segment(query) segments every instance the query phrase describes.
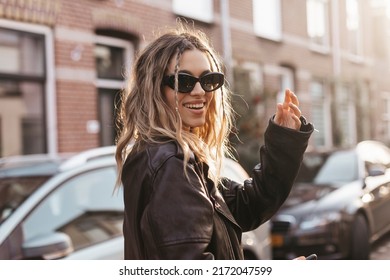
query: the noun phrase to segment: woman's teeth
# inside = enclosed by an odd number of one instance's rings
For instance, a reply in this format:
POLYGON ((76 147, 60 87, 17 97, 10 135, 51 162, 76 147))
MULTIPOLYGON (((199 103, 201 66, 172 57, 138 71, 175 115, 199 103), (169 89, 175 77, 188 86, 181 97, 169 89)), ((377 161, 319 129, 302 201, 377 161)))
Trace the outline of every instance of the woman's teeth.
POLYGON ((197 104, 185 104, 185 107, 191 109, 202 109, 204 107, 204 103, 199 103, 197 104))

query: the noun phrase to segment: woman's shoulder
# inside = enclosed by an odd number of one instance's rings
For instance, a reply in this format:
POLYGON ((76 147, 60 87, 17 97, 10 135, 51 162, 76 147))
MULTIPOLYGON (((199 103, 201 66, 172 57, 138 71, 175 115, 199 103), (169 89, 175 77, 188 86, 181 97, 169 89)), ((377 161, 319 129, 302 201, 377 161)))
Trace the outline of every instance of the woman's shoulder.
POLYGON ((181 150, 179 147, 178 143, 174 141, 166 141, 168 142, 152 144, 148 144, 145 149, 146 152, 150 157, 155 158, 167 159, 167 158, 180 156, 181 152, 181 150))
POLYGON ((171 158, 177 158, 182 159, 184 158, 183 153, 180 147, 176 141, 172 140, 173 141, 168 141, 160 143, 144 143, 141 148, 133 147, 134 150, 130 153, 126 161, 129 162, 141 162, 147 160, 151 168, 156 168, 171 158))

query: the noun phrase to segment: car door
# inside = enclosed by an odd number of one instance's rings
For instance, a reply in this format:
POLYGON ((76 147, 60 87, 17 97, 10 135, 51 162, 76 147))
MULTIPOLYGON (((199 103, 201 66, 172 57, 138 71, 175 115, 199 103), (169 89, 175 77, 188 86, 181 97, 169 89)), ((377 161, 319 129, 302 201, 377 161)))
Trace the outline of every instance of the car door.
POLYGON ((365 158, 365 164, 366 172, 368 176, 365 181, 366 185, 364 190, 365 194, 362 198, 364 203, 368 204, 372 216, 373 222, 372 230, 373 235, 380 234, 387 228, 389 227, 390 221, 390 198, 390 169, 388 168, 390 163, 390 154, 388 150, 379 146, 372 146, 368 154, 365 158))

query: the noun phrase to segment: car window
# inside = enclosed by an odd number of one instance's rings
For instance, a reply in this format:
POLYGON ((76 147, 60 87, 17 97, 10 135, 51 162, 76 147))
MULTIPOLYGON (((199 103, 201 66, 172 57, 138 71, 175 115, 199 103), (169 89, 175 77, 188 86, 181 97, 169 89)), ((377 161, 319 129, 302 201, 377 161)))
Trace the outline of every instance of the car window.
POLYGON ((10 217, 12 214, 23 202, 28 197, 41 185, 50 177, 46 176, 38 176, 16 177, 0 177, 0 224, 10 217))
POLYGON ((385 146, 381 144, 375 142, 367 141, 368 142, 363 142, 358 145, 357 148, 359 154, 366 163, 370 163, 376 165, 381 165, 385 167, 385 168, 389 168, 390 166, 390 150, 385 146))
POLYGON ((123 206, 122 194, 113 194, 113 189, 116 178, 116 171, 114 167, 95 170, 80 174, 70 179, 58 187, 38 205, 24 222, 23 229, 25 240, 30 240, 39 236, 58 231, 63 232, 69 235, 72 241, 75 250, 89 246, 96 243, 101 242, 122 234, 123 206))
POLYGON ((239 183, 243 183, 245 179, 249 179, 249 175, 246 172, 240 165, 240 164, 230 159, 225 159, 222 171, 222 176, 239 183))
POLYGON ((309 183, 313 182, 314 179, 320 169, 323 165, 327 157, 327 154, 317 153, 305 153, 299 171, 295 180, 295 182, 300 183, 309 183))
POLYGON ((352 150, 348 151, 341 151, 335 152, 329 156, 323 165, 314 179, 314 182, 318 184, 322 184, 351 182, 358 179, 358 168, 357 157, 356 153, 352 150))

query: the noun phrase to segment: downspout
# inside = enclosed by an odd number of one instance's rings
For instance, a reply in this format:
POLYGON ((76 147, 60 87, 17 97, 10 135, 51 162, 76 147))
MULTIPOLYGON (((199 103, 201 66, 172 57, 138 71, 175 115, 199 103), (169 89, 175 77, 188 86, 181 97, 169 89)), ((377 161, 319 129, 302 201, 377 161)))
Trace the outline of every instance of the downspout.
POLYGON ((226 67, 226 72, 227 80, 230 84, 230 88, 233 88, 233 82, 234 84, 233 75, 233 67, 232 50, 231 37, 230 24, 230 20, 229 1, 227 0, 220 0, 221 19, 222 39, 222 43, 224 63, 226 67))
MULTIPOLYGON (((330 102, 333 103, 337 102, 336 96, 340 89, 339 78, 341 74, 341 65, 340 34, 339 9, 339 0, 332 0, 331 7, 332 13, 331 11, 332 18, 331 22, 332 34, 332 59, 333 63, 332 65, 333 70, 334 90, 333 101, 331 96, 330 102)), ((333 137, 333 130, 334 132, 333 123, 338 123, 331 120, 330 124, 331 124, 330 132, 329 137, 328 141, 329 141, 331 147, 334 146, 333 137)), ((334 116, 332 113, 330 119, 332 119, 334 116)), ((330 103, 330 107, 332 106, 330 103)))

